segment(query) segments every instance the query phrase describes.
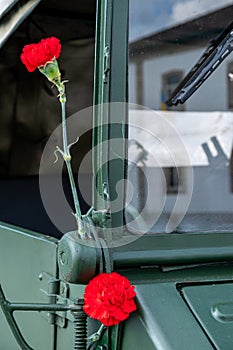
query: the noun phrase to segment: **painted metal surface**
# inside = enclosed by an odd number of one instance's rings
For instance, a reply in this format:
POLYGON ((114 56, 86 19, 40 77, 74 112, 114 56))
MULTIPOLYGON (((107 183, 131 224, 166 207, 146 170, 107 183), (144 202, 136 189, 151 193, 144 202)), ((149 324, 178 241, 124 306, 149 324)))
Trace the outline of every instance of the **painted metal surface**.
POLYGON ((215 266, 199 266, 180 269, 163 271, 158 267, 145 267, 142 269, 124 269, 119 272, 126 275, 136 285, 138 311, 135 314, 131 315, 129 319, 122 327, 120 349, 140 349, 144 348, 154 350, 184 350, 188 348, 193 350, 200 349, 230 349, 232 342, 231 337, 232 331, 232 319, 230 318, 232 309, 232 303, 230 291, 232 290, 232 263, 221 267, 215 266), (224 321, 216 320, 216 306, 219 314, 221 308, 221 314, 227 314, 229 319, 224 321), (228 303, 224 305, 227 310, 223 310, 223 303, 228 303), (213 315, 214 308, 215 306, 215 315, 213 315))
POLYGON ((230 349, 232 347, 233 339, 233 297, 232 299, 233 289, 232 276, 230 282, 223 284, 218 284, 218 282, 213 284, 192 286, 183 288, 184 298, 204 332, 217 349, 226 350, 230 349))
MULTIPOLYGON (((96 49, 96 57, 94 101, 96 105, 94 123, 93 145, 96 146, 93 157, 94 173, 97 175, 93 185, 93 201, 94 209, 100 210, 108 208, 108 200, 104 194, 106 187, 110 202, 116 198, 116 192, 115 188, 118 181, 125 178, 125 167, 126 145, 124 141, 127 135, 127 130, 126 126, 127 118, 127 112, 124 104, 117 106, 111 102, 126 102, 127 98, 127 53, 128 39, 127 32, 128 4, 124 1, 99 1, 97 10, 96 49), (115 146, 114 139, 122 139, 121 148, 115 146), (113 154, 118 154, 119 158, 116 162, 110 160, 113 154)), ((112 209, 111 218, 111 227, 119 227, 123 226, 123 210, 113 213, 112 209)), ((124 187, 119 195, 118 200, 122 203, 121 207, 124 208, 124 187)))
MULTIPOLYGON (((0 281, 5 294, 5 298, 13 302, 29 303, 41 303, 48 302, 48 297, 41 289, 42 282, 39 276, 44 272, 56 277, 57 273, 56 254, 57 249, 55 240, 49 237, 35 234, 28 231, 1 224, 0 229, 0 245, 1 249, 0 260, 1 271, 0 272, 0 281)), ((22 312, 15 312, 15 318, 17 323, 27 342, 35 349, 53 349, 54 343, 54 326, 48 324, 48 320, 39 313, 35 312, 26 313, 22 312)), ((6 322, 4 315, 0 313, 1 334, 5 335, 0 337, 0 348, 6 350, 20 349, 14 339, 6 322)))
MULTIPOLYGON (((110 265, 116 270, 127 276, 136 287, 138 310, 124 323, 116 327, 106 330, 97 349, 108 350, 129 350, 133 349, 162 350, 194 350, 229 349, 232 339, 230 335, 233 316, 232 302, 230 294, 232 279, 233 237, 231 233, 196 233, 188 235, 147 235, 129 244, 123 237, 121 246, 109 250, 110 265)), ((110 103, 127 102, 127 30, 128 2, 124 0, 99 1, 97 13, 95 69, 95 84, 94 101, 96 105, 94 117, 94 132, 93 141, 96 148, 93 154, 93 171, 99 175, 94 183, 93 206, 96 211, 107 210, 111 211, 108 201, 114 199, 116 183, 125 178, 125 164, 127 129, 127 111, 124 103, 117 111, 110 103), (117 150, 119 160, 102 167, 98 173, 99 166, 106 163, 117 150), (115 150, 114 139, 122 139, 121 147, 115 150)), ((57 240, 46 236, 2 224, 0 228, 0 281, 7 299, 15 303, 21 303, 22 308, 33 308, 32 303, 51 303, 68 301, 74 303, 83 296, 85 284, 81 284, 76 276, 81 265, 81 270, 88 278, 98 271, 99 265, 106 263, 103 251, 95 256, 80 254, 84 265, 79 264, 78 247, 74 245, 69 246, 71 263, 68 267, 72 278, 67 281, 66 274, 57 273, 57 240), (47 275, 62 280, 57 291, 46 291, 47 275)), ((60 350, 73 348, 75 319, 71 312, 64 309, 65 314, 58 313, 58 323, 54 322, 54 317, 36 312, 26 313, 18 312, 16 320, 25 338, 33 349, 60 350)), ((0 349, 9 350, 19 349, 11 333, 2 312, 0 318, 1 334, 5 335, 0 337, 0 349)), ((117 233, 121 237, 124 221, 123 210, 113 214, 106 226, 110 228, 120 227, 117 233)), ((124 203, 124 187, 120 194, 120 202, 124 203)), ((96 325, 89 322, 88 328, 89 334, 96 325)), ((62 264, 62 250, 59 256, 62 264)), ((106 241, 112 237, 105 236, 106 241)))

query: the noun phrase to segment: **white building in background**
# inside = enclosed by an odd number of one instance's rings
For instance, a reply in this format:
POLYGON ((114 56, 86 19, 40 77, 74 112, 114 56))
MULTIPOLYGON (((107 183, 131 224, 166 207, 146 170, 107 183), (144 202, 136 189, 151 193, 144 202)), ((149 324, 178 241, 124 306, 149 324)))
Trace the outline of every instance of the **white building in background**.
MULTIPOLYGON (((141 105, 157 110, 161 108, 161 104, 167 99, 176 86, 194 65, 201 56, 211 41, 225 29, 233 20, 233 4, 214 12, 162 31, 133 42, 130 44, 129 65, 129 101, 141 105)), ((179 110, 214 111, 219 110, 226 111, 233 108, 233 85, 229 80, 228 74, 233 71, 233 52, 226 59, 196 93, 182 106, 178 107, 179 110)))

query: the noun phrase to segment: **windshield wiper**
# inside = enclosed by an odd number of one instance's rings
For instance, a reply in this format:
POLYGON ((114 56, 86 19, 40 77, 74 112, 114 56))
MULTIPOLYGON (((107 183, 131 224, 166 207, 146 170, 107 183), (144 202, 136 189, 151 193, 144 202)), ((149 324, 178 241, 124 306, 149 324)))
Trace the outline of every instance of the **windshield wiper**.
POLYGON ((185 102, 203 83, 215 70, 224 59, 230 54, 233 49, 233 21, 216 39, 214 39, 198 61, 182 81, 174 91, 166 103, 169 106, 181 104, 185 102))

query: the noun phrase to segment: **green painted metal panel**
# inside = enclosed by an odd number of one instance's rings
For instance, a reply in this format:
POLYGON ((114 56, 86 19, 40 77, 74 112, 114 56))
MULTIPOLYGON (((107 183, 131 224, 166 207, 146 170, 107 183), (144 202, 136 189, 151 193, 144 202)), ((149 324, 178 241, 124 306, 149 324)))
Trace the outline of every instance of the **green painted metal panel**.
POLYGON ((112 249, 111 250, 111 255, 114 262, 114 266, 118 267, 132 267, 150 265, 168 265, 168 266, 180 264, 197 264, 212 262, 214 263, 228 261, 232 261, 233 255, 233 233, 212 233, 178 234, 162 234, 158 235, 154 234, 151 235, 147 234, 134 241, 127 245, 127 237, 122 239, 122 246, 112 249))
MULTIPOLYGON (((141 349, 154 350, 185 350, 189 349, 196 350, 210 350, 216 348, 211 341, 203 328, 190 310, 182 294, 187 289, 200 287, 189 287, 199 284, 209 284, 209 298, 211 298, 216 280, 223 286, 232 281, 232 264, 220 266, 187 266, 183 268, 178 266, 173 270, 169 270, 163 271, 162 267, 151 267, 122 269, 117 271, 126 276, 136 288, 136 300, 138 308, 136 312, 132 313, 129 318, 121 324, 120 338, 116 339, 117 330, 112 329, 112 339, 111 350, 115 349, 128 350, 132 349, 137 350, 141 349)), ((220 344, 218 349, 226 349, 221 347, 224 342, 224 337, 231 337, 232 330, 228 329, 220 340, 220 344)), ((200 309, 206 310, 206 299, 202 298, 202 292, 198 293, 200 301, 200 309)), ((228 317, 233 321, 233 314, 230 313, 233 308, 232 302, 231 307, 228 312, 228 317)), ((104 338, 102 344, 106 343, 104 338)))
MULTIPOLYGON (((56 278, 57 270, 56 254, 57 248, 55 239, 3 224, 0 224, 0 280, 6 299, 11 302, 40 303, 46 303, 49 301, 47 296, 44 291, 46 291, 47 284, 39 277, 41 273, 46 273, 56 278)), ((50 325, 45 315, 38 312, 15 312, 14 316, 23 335, 31 347, 37 350, 50 350, 54 349, 54 326, 50 325)), ((16 350, 20 349, 16 343, 1 311, 0 312, 0 349, 9 350, 16 350)))
POLYGON ((184 297, 188 304, 191 310, 203 329, 214 345, 217 350, 227 350, 232 349, 233 339, 233 283, 232 283, 192 286, 183 288, 184 297))
POLYGON ((206 350, 211 350, 213 348, 200 327, 187 308, 182 299, 174 284, 170 283, 143 283, 143 285, 136 285, 139 321, 142 322, 140 326, 138 321, 129 322, 123 337, 123 345, 122 349, 129 349, 130 343, 133 349, 162 350, 195 350, 199 349, 206 350), (138 329, 136 338, 133 329, 135 322, 138 329), (190 343, 190 339, 196 340, 190 343))

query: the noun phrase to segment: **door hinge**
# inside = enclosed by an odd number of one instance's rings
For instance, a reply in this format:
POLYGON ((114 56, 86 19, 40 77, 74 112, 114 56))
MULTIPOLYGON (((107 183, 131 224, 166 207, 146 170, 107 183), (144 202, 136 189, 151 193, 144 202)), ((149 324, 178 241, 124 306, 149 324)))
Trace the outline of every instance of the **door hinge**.
MULTIPOLYGON (((58 303, 67 304, 68 300, 68 292, 69 288, 68 284, 64 282, 45 272, 41 272, 39 276, 40 286, 40 293, 44 302, 54 304, 58 303)), ((67 318, 67 311, 58 311, 54 312, 41 312, 42 317, 47 319, 49 324, 58 326, 62 328, 66 326, 67 318)))
POLYGON ((108 77, 110 69, 110 50, 108 46, 105 46, 104 51, 104 63, 103 78, 103 82, 106 83, 108 82, 108 77))

